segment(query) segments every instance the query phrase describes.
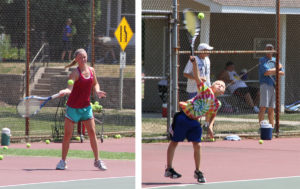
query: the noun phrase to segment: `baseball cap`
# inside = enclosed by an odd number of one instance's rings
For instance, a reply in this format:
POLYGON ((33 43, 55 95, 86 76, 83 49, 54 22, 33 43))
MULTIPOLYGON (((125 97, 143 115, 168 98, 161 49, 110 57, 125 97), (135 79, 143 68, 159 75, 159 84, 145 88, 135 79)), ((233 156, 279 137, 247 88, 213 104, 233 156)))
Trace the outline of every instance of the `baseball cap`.
POLYGON ((272 47, 270 48, 274 49, 274 46, 271 44, 266 44, 266 47, 264 48, 272 47))
POLYGON ((199 51, 204 50, 211 50, 214 48, 209 45, 205 43, 201 43, 200 45, 199 43, 198 49, 199 51))

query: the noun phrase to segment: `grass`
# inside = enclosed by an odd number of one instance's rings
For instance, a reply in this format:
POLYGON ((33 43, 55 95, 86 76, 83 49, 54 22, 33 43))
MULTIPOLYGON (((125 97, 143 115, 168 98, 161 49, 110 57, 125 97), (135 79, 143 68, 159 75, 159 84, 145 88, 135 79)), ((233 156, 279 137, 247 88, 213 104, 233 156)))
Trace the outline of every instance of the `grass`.
MULTIPOLYGON (((6 150, 0 148, 0 154, 4 155, 17 156, 24 156, 51 157, 61 157, 61 150, 51 149, 16 149, 10 148, 6 150)), ((135 158, 135 153, 125 152, 113 152, 101 151, 100 154, 102 159, 106 159, 125 160, 134 160, 135 158)), ((94 158, 92 151, 76 150, 69 150, 68 154, 68 158, 94 158)))
MULTIPOLYGON (((134 122, 131 124, 130 120, 134 120, 135 112, 134 110, 117 110, 109 109, 105 110, 104 123, 104 133, 107 132, 133 131, 134 133, 135 128, 134 122), (130 118, 129 123, 129 124, 124 123, 122 119, 125 115, 125 118, 130 118), (114 118, 114 120, 111 119, 114 118)), ((55 124, 55 117, 56 107, 44 107, 38 114, 29 119, 30 125, 30 135, 37 135, 42 136, 46 135, 51 136, 52 134, 52 129, 55 124)), ((5 105, 7 106, 0 106, 0 130, 5 127, 10 128, 13 137, 20 136, 25 136, 25 119, 21 117, 17 114, 15 106, 5 105)), ((100 132, 101 125, 97 124, 95 129, 100 132)), ((62 118, 62 122, 56 122, 63 125, 64 118, 62 118)), ((77 128, 75 125, 74 130, 75 132, 77 128)), ((95 115, 99 118, 98 114, 95 115)))
MULTIPOLYGON (((227 114, 225 115, 219 114, 218 117, 234 118, 238 118, 253 119, 258 119, 257 116, 257 114, 227 114)), ((280 114, 280 120, 289 121, 300 121, 300 118, 299 114, 290 114, 284 113, 286 114, 281 113, 283 114, 280 114)), ((267 119, 267 114, 265 114, 265 118, 267 119)))
MULTIPOLYGON (((94 68, 95 68, 97 76, 100 77, 108 77, 119 78, 120 76, 120 67, 119 65, 99 64, 95 64, 94 68)), ((15 74, 19 75, 22 74, 25 69, 25 62, 16 63, 12 62, 8 63, 1 62, 0 65, 0 74, 15 74)), ((126 65, 126 67, 123 71, 123 74, 124 78, 135 78, 135 65, 126 65)), ((69 62, 64 63, 50 62, 47 67, 62 67, 66 66, 69 62)), ((38 63, 35 65, 43 66, 43 63, 38 63)))

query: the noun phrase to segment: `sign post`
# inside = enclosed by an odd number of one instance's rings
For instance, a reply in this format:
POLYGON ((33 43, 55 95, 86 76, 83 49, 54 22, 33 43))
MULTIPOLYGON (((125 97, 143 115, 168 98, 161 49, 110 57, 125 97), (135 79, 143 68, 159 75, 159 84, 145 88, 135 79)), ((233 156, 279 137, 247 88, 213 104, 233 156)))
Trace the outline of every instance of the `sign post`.
POLYGON ((126 65, 126 54, 125 49, 133 35, 133 33, 125 17, 123 17, 117 29, 116 29, 114 34, 119 43, 120 47, 121 47, 120 54, 120 86, 119 95, 120 93, 119 103, 120 109, 123 109, 123 70, 125 69, 126 65))

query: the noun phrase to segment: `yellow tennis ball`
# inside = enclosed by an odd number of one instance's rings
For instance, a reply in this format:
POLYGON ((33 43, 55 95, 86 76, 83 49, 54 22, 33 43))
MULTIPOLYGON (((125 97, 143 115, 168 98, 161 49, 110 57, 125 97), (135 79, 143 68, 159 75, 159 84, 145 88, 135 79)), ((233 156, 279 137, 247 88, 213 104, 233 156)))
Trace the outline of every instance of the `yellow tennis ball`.
POLYGON ((30 142, 29 144, 28 142, 26 145, 27 148, 30 148, 31 146, 30 142))
POLYGON ((8 146, 4 146, 3 149, 6 150, 8 149, 8 146))
POLYGON ((0 160, 3 160, 4 156, 3 158, 3 155, 0 155, 0 160))
POLYGON ((78 140, 76 141, 80 141, 81 138, 78 136, 74 139, 78 140))
POLYGON ((73 85, 74 83, 74 81, 70 79, 69 81, 68 79, 68 85, 73 85))
POLYGON ((50 144, 50 140, 45 140, 46 145, 47 144, 50 144))
POLYGON ((259 140, 259 144, 263 144, 263 140, 259 140))
POLYGON ((198 12, 198 18, 200 19, 204 19, 205 16, 204 13, 200 12, 199 14, 198 12))

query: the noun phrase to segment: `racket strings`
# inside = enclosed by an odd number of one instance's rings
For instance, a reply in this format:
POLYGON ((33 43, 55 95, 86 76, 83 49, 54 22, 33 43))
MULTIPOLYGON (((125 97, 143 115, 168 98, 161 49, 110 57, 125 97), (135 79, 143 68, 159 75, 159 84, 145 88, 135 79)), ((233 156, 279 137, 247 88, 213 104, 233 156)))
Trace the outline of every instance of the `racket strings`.
POLYGON ((33 115, 37 113, 40 109, 40 105, 44 102, 36 99, 25 99, 23 100, 18 104, 17 109, 18 113, 23 117, 30 117, 28 116, 33 115))

